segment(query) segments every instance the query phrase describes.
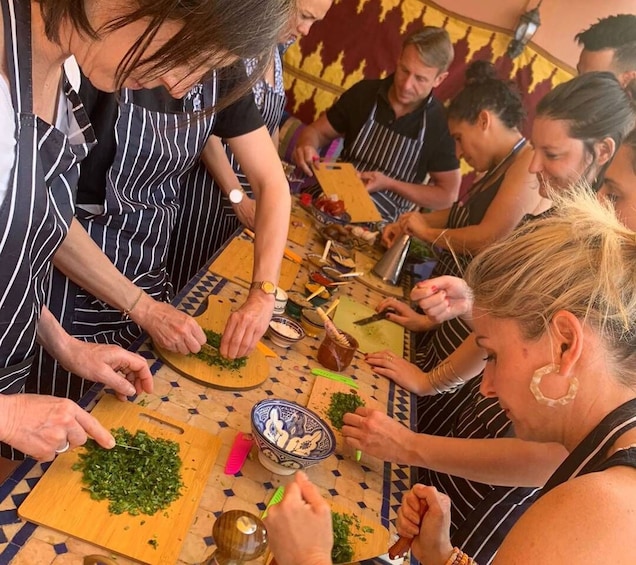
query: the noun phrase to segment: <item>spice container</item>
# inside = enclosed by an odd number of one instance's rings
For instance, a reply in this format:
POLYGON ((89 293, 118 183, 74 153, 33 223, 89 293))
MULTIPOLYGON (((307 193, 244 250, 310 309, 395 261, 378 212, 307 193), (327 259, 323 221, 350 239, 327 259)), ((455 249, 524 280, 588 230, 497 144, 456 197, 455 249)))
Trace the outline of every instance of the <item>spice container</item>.
POLYGON ((344 332, 340 332, 346 337, 350 345, 347 346, 334 340, 329 333, 325 333, 323 341, 318 349, 317 358, 318 362, 326 368, 335 371, 341 371, 347 368, 350 364, 358 347, 358 343, 356 339, 350 335, 344 332))
POLYGON ((324 324, 322 320, 315 310, 311 309, 303 309, 301 315, 300 323, 303 328, 308 336, 312 337, 316 337, 322 332, 324 328, 324 324))
POLYGON ((287 314, 293 318, 300 319, 302 309, 305 308, 311 309, 315 306, 307 300, 305 296, 298 292, 288 292, 288 299, 285 310, 287 314))

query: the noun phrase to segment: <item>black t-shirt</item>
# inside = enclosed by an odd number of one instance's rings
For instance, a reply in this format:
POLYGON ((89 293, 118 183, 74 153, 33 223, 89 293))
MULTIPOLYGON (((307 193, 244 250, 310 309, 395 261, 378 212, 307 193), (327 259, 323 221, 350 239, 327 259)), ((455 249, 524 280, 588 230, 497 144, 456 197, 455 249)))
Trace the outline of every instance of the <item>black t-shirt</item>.
MULTIPOLYGON (((108 170, 113 163, 116 152, 115 127, 119 112, 119 101, 116 94, 98 91, 83 75, 79 93, 94 128, 98 143, 82 163, 76 200, 78 204, 103 204, 105 196, 105 186, 108 170)), ((223 138, 231 138, 246 134, 263 126, 264 122, 250 91, 240 99, 216 113, 212 132, 217 136, 223 138)), ((152 89, 144 89, 132 92, 132 103, 148 110, 166 113, 178 113, 191 110, 185 99, 174 99, 164 87, 152 89)), ((218 99, 222 99, 235 85, 236 78, 230 78, 221 71, 215 85, 218 87, 218 99)), ((204 92, 215 87, 214 79, 210 79, 201 85, 204 92)))
POLYGON ((421 152, 417 170, 416 181, 421 183, 428 172, 439 172, 455 170, 460 166, 455 154, 455 144, 449 132, 443 106, 433 95, 412 112, 397 119, 388 99, 388 93, 393 80, 393 75, 383 79, 362 80, 343 93, 333 106, 326 113, 327 118, 333 128, 344 137, 344 155, 351 148, 358 134, 370 116, 376 101, 377 106, 375 119, 382 125, 400 134, 413 139, 419 138, 424 110, 427 114, 423 148, 421 152))

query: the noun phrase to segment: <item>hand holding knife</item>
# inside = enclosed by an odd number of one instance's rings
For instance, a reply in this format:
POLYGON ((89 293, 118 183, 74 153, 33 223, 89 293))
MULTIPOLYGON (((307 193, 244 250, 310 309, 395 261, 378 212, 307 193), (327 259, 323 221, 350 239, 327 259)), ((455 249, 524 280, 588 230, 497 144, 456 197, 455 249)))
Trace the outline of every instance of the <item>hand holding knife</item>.
POLYGON ((384 310, 371 316, 354 321, 354 325, 362 326, 367 324, 386 319, 387 315, 397 313, 393 308, 388 308, 384 310))

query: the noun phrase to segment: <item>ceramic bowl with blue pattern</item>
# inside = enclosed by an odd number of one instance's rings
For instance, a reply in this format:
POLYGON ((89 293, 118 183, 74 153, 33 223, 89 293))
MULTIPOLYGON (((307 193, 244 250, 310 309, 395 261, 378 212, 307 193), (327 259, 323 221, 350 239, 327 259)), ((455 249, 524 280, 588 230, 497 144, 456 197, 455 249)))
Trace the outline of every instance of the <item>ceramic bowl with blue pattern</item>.
POLYGON ((271 398, 260 401, 253 406, 251 413, 251 423, 252 433, 259 448, 259 459, 265 468, 277 474, 288 475, 300 469, 305 469, 327 458, 334 452, 336 445, 335 437, 329 425, 311 410, 291 401, 271 398))

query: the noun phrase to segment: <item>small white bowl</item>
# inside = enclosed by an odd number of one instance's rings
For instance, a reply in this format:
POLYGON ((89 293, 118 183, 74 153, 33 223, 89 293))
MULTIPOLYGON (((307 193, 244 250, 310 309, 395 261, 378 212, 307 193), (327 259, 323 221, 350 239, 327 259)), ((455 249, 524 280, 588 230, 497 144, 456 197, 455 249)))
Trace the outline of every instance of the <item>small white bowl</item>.
POLYGON ((284 316, 273 316, 269 324, 268 335, 273 343, 281 347, 287 348, 301 340, 306 336, 305 331, 299 323, 284 316))

